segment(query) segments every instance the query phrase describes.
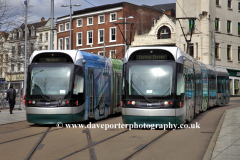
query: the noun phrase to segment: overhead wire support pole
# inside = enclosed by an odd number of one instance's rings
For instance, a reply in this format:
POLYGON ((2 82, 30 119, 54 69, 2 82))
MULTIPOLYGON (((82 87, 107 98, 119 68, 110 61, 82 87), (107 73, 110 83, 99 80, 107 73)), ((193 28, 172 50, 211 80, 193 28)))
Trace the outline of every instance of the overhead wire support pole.
POLYGON ((25 60, 24 75, 24 95, 26 95, 26 87, 27 73, 27 14, 28 4, 28 0, 26 0, 24 1, 25 7, 25 60))
POLYGON ((51 24, 50 39, 50 50, 53 50, 53 40, 54 32, 53 34, 54 20, 54 0, 51 0, 51 24))
POLYGON ((135 24, 133 23, 115 23, 115 25, 117 25, 121 33, 123 38, 126 45, 129 46, 131 43, 131 36, 133 35, 130 35, 130 42, 128 45, 126 37, 124 36, 119 26, 119 24, 131 24, 131 29, 130 33, 132 33, 132 26, 135 24))
POLYGON ((191 32, 189 41, 187 38, 187 34, 185 34, 182 26, 180 22, 180 19, 183 19, 194 20, 194 21, 199 18, 193 17, 183 17, 185 18, 176 18, 176 21, 177 19, 179 23, 183 33, 185 40, 187 44, 186 53, 188 53, 188 47, 190 42, 191 42, 193 30, 194 30, 194 24, 192 29, 191 27, 191 32))

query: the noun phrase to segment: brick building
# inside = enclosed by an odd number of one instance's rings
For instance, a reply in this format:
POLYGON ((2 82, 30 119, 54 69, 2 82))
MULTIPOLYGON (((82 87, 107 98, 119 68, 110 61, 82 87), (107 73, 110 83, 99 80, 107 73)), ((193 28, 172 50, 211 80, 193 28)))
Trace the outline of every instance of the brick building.
MULTIPOLYGON (((124 19, 120 20, 119 17, 127 18, 131 16, 134 18, 126 20, 127 23, 134 23, 132 31, 132 37, 131 41, 133 41, 134 35, 136 32, 138 35, 147 33, 156 22, 162 15, 162 11, 152 8, 140 6, 125 2, 120 3, 110 4, 86 9, 82 10, 74 11, 72 15, 72 49, 77 49, 85 51, 103 55, 104 47, 104 40, 105 42, 105 53, 106 57, 122 59, 125 53, 125 44, 123 36, 121 35, 125 35, 124 24, 119 24, 120 30, 115 23, 124 23, 125 21, 124 19)), ((65 16, 57 18, 57 49, 69 49, 70 27, 70 15, 65 16)), ((126 36, 128 44, 130 41, 130 37, 131 25, 127 24, 126 36)))

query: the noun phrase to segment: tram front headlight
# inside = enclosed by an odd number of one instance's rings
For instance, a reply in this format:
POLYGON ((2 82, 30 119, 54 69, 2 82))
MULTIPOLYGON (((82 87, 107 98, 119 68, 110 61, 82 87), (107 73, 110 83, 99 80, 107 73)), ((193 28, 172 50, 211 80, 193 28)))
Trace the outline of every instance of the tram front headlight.
POLYGON ((37 102, 34 100, 33 99, 32 104, 35 104, 37 102))
POLYGON ((130 104, 135 105, 135 101, 131 101, 133 102, 130 104))
POLYGON ((168 105, 169 104, 167 100, 166 102, 165 100, 164 105, 168 105))

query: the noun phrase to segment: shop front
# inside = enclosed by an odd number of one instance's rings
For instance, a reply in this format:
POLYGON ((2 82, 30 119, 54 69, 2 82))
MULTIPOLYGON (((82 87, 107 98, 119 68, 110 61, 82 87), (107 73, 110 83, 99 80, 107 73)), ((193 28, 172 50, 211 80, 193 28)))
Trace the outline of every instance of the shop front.
POLYGON ((240 95, 239 89, 240 77, 240 70, 227 69, 227 70, 229 74, 229 79, 230 91, 230 95, 236 95, 234 96, 240 95))

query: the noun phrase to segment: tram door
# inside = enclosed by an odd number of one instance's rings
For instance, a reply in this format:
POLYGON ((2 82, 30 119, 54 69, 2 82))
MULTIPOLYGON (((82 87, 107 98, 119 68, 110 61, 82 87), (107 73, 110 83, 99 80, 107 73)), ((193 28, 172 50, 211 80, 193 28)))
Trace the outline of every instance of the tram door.
POLYGON ((92 68, 87 69, 89 70, 89 118, 94 118, 94 69, 92 68))
POLYGON ((121 101, 120 103, 121 97, 121 73, 120 72, 116 72, 115 74, 116 82, 116 87, 115 85, 116 91, 115 96, 116 100, 115 104, 116 103, 115 107, 116 105, 116 112, 120 112, 121 110, 121 104, 120 106, 121 101))

